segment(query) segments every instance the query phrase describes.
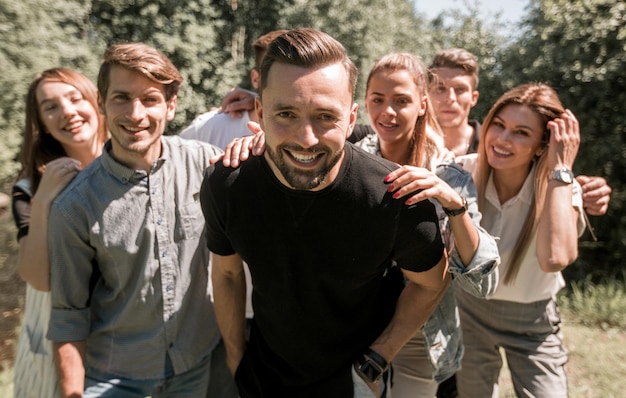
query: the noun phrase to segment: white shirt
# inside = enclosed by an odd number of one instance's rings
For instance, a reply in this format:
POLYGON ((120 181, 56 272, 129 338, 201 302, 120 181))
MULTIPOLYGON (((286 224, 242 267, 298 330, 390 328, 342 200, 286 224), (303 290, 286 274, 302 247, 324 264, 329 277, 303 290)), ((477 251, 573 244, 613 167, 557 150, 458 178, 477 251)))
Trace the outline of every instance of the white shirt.
MULTIPOLYGON (((499 274, 505 276, 511 261, 511 255, 529 211, 532 202, 534 191, 535 168, 533 167, 518 194, 504 203, 500 203, 493 180, 493 172, 490 176, 486 187, 484 207, 480 209, 483 216, 481 224, 490 234, 496 238, 501 259, 499 274)), ((495 292, 489 299, 503 300, 521 303, 529 303, 547 299, 554 297, 565 284, 561 272, 545 272, 541 270, 536 251, 537 233, 536 230, 520 265, 519 271, 514 281, 508 284, 501 280, 495 292)), ((582 204, 582 192, 579 184, 575 180, 572 189, 572 205, 578 209, 579 215, 577 226, 579 236, 584 232, 585 226, 582 204)), ((468 161, 463 164, 464 168, 472 167, 476 162, 468 161)))
POLYGON ((249 112, 243 112, 243 117, 239 118, 233 117, 226 113, 219 113, 215 110, 200 115, 193 120, 190 125, 181 132, 180 136, 187 139, 193 139, 210 143, 222 149, 234 139, 252 134, 246 124, 250 121, 249 112))

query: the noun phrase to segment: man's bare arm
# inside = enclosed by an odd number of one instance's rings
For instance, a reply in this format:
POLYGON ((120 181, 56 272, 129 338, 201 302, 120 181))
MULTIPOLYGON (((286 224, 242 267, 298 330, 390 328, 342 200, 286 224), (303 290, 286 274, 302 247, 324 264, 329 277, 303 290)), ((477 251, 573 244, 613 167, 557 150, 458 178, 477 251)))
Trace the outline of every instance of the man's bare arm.
POLYGON ((72 342, 53 342, 55 363, 59 380, 61 391, 63 397, 78 398, 83 396, 85 372, 84 362, 86 347, 86 340, 72 342))
POLYGON ((217 320, 227 353, 227 365, 234 376, 246 348, 245 333, 245 316, 246 284, 243 263, 239 255, 221 256, 211 252, 212 260, 212 279, 214 295, 214 307, 217 320))

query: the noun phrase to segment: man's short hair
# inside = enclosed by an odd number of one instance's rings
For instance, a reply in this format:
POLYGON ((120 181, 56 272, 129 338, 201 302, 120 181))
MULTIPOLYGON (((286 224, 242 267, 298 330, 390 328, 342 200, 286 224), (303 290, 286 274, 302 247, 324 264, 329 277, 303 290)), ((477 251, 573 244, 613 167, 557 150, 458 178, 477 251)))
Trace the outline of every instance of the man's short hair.
POLYGON ((479 81, 478 72, 478 65, 476 57, 470 52, 461 48, 452 48, 443 50, 436 54, 430 67, 431 71, 438 68, 452 68, 463 69, 467 75, 471 77, 473 81, 473 90, 477 89, 479 81))
POLYGON ((276 62, 282 63, 305 68, 320 68, 338 63, 343 65, 349 76, 349 85, 350 95, 354 97, 358 72, 356 67, 349 57, 343 45, 326 33, 310 28, 301 28, 287 31, 279 36, 270 43, 260 68, 260 84, 259 91, 261 95, 265 87, 271 66, 276 62))
POLYGON ((168 102, 177 94, 183 79, 178 70, 167 57, 154 48, 143 43, 133 43, 115 44, 108 47, 103 56, 103 60, 99 72, 97 82, 99 94, 103 100, 105 100, 110 81, 110 71, 113 66, 119 66, 141 74, 152 81, 165 85, 165 97, 168 102))
POLYGON ((254 69, 259 70, 264 56, 267 50, 269 43, 282 34, 289 31, 285 29, 282 29, 269 32, 259 37, 252 45, 253 50, 255 54, 255 65, 254 69))

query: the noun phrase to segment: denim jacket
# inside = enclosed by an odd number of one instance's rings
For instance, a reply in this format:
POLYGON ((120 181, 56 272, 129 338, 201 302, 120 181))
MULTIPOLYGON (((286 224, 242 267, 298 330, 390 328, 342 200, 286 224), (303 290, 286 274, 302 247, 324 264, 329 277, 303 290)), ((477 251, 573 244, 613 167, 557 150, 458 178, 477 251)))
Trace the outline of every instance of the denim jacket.
MULTIPOLYGON (((498 282, 498 267, 500 260, 495 239, 480 226, 481 215, 478 210, 476 189, 471 174, 454 162, 445 162, 437 166, 435 173, 440 178, 446 182, 467 200, 469 214, 477 228, 479 239, 479 243, 476 253, 470 263, 465 267, 456 249, 448 218, 445 214, 441 205, 435 200, 431 200, 435 205, 439 218, 441 232, 449 254, 448 270, 452 275, 452 283, 458 284, 462 288, 469 293, 480 298, 488 297, 494 293, 498 282)), ((422 329, 431 363, 434 369, 434 377, 437 382, 441 382, 451 376, 458 370, 463 352, 462 338, 458 310, 456 304, 453 287, 449 287, 440 303, 422 329)))
MULTIPOLYGON (((477 192, 471 174, 454 162, 446 161, 436 167, 435 174, 467 200, 468 212, 477 228, 480 241, 474 259, 465 267, 456 249, 448 218, 438 201, 430 199, 435 206, 438 214, 441 233, 448 253, 448 270, 452 275, 452 281, 469 293, 480 298, 488 297, 494 293, 498 282, 498 267, 500 260, 496 240, 480 226, 481 215, 477 203, 477 192)), ((436 309, 421 330, 425 340, 426 348, 433 370, 434 379, 439 383, 453 375, 459 369, 463 353, 462 336, 458 311, 452 286, 450 286, 436 309)), ((371 153, 381 156, 378 138, 374 133, 359 141, 356 145, 371 153)))

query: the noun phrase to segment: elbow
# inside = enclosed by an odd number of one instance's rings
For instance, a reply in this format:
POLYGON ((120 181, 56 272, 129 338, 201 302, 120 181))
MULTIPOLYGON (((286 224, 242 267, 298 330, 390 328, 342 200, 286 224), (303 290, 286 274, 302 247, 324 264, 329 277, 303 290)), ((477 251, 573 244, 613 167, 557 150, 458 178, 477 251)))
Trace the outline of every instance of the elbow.
POLYGON ((18 274, 20 278, 36 290, 44 292, 50 292, 50 285, 49 280, 39 277, 36 277, 30 274, 20 267, 18 274))
POLYGON ((542 271, 547 273, 560 272, 575 261, 578 256, 578 252, 577 248, 573 248, 573 249, 566 252, 561 253, 557 255, 553 255, 539 262, 542 271))

